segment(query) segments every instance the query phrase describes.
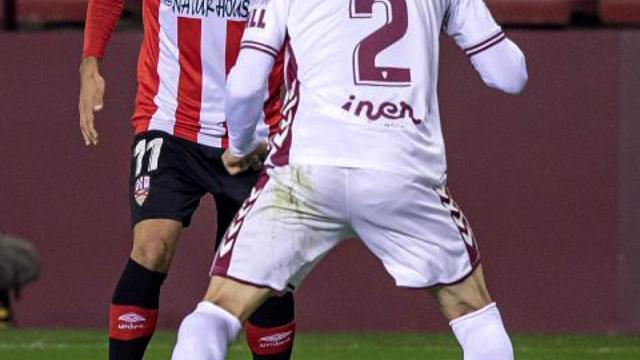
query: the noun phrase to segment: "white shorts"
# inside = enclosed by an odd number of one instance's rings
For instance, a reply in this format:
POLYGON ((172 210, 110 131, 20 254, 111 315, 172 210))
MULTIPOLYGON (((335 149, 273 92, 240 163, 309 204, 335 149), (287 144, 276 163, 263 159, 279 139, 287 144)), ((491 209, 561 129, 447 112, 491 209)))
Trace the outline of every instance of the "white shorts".
POLYGON ((232 223, 217 251, 211 274, 275 290, 295 289, 316 264, 343 239, 356 235, 379 258, 398 286, 418 288, 455 283, 467 277, 479 263, 480 259, 476 243, 468 222, 449 194, 444 185, 437 187, 406 178, 398 174, 375 170, 308 165, 289 165, 266 170, 232 223))

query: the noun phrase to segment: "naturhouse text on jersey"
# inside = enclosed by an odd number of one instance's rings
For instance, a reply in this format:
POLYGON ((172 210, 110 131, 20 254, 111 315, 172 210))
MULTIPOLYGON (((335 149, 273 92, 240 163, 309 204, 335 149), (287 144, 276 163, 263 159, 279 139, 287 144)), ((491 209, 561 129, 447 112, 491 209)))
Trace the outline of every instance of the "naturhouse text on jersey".
POLYGON ((247 19, 249 7, 251 0, 162 0, 163 4, 171 9, 177 16, 196 17, 204 18, 213 17, 226 18, 242 20, 247 19))

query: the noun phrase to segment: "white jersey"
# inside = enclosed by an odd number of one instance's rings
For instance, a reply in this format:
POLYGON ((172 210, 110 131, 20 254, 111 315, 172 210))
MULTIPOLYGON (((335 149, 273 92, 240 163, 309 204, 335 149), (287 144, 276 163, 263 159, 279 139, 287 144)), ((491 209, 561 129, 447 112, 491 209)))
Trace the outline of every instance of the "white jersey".
POLYGON ((287 164, 310 164, 375 169, 400 173, 435 183, 444 182, 446 175, 446 162, 437 97, 439 37, 443 28, 470 57, 504 40, 504 36, 482 0, 255 0, 250 9, 250 19, 240 48, 260 51, 274 56, 288 38, 287 63, 285 73, 288 92, 283 109, 282 132, 273 138, 270 162, 275 166, 287 164))

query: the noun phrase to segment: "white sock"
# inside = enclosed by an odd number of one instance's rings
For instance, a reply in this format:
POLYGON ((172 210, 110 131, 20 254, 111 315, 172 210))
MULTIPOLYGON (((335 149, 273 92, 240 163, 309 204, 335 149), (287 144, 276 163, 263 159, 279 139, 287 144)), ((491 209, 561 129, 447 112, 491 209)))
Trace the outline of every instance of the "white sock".
POLYGON ((463 350, 464 356, 464 360, 513 360, 514 356, 511 342, 502 322, 500 314, 495 303, 491 303, 484 308, 451 321, 450 325, 455 335, 463 350))
POLYGON ((240 321, 234 316, 222 308, 210 302, 204 301, 198 304, 196 310, 189 315, 182 321, 178 334, 178 340, 173 352, 172 360, 223 360, 226 354, 228 345, 233 341, 242 327, 240 321))

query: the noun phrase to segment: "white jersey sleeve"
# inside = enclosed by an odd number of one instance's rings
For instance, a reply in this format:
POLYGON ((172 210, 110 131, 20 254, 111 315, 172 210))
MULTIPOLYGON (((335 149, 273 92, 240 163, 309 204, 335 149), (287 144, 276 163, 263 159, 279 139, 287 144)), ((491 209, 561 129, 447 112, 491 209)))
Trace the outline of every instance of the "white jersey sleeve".
POLYGON ((447 34, 452 37, 457 44, 470 56, 476 51, 480 50, 485 46, 490 45, 501 37, 505 38, 501 28, 495 21, 483 0, 451 0, 449 6, 444 24, 444 28, 447 34))
POLYGON ((509 93, 518 93, 522 91, 527 81, 527 73, 524 55, 517 45, 507 38, 500 27, 495 21, 483 0, 451 0, 444 26, 445 30, 464 51, 487 86, 509 93))
POLYGON ((528 80, 528 75, 526 65, 525 56, 515 43, 508 39, 503 39, 505 40, 488 49, 471 57, 471 61, 475 69, 480 75, 485 84, 490 87, 511 94, 517 94, 522 92, 528 80))
POLYGON ((286 36, 287 0, 255 0, 249 10, 249 15, 240 48, 240 52, 236 64, 229 74, 226 89, 226 101, 225 112, 228 123, 229 135, 229 149, 234 156, 240 157, 248 155, 256 148, 259 141, 256 135, 256 127, 260 117, 260 105, 264 99, 268 76, 286 36))
POLYGON ((263 101, 267 83, 267 79, 274 62, 274 57, 260 53, 249 53, 241 51, 236 63, 229 75, 226 87, 225 113, 227 120, 230 153, 237 157, 243 157, 254 151, 260 142, 261 137, 256 128, 261 116, 260 105, 263 101))
POLYGON ((249 16, 241 44, 241 49, 249 49, 263 52, 276 57, 285 40, 287 32, 287 19, 290 0, 253 0, 249 10, 249 16))

